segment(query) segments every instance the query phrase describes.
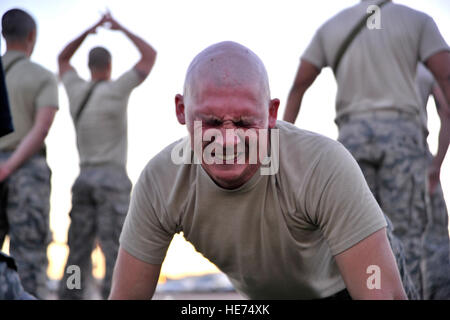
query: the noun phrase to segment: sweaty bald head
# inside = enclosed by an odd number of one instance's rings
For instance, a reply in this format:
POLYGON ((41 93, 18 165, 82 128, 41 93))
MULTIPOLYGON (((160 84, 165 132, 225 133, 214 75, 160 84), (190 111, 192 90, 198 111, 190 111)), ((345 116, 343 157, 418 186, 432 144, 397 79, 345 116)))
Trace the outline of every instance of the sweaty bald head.
POLYGON ((270 99, 270 93, 267 73, 264 65, 258 56, 249 49, 235 42, 222 42, 212 45, 201 52, 194 58, 189 67, 186 75, 184 87, 184 96, 189 99, 196 95, 199 86, 206 84, 220 88, 235 88, 246 86, 258 87, 268 100, 270 99))

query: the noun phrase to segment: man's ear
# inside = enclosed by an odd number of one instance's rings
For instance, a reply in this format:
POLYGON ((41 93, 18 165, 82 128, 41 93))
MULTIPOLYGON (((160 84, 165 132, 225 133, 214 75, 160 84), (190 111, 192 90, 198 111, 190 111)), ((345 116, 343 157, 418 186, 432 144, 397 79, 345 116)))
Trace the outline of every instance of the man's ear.
POLYGON ((184 99, 183 95, 179 94, 178 93, 175 97, 176 113, 177 118, 179 123, 183 125, 187 124, 186 123, 185 114, 185 110, 184 99))
POLYGON ((32 29, 34 30, 29 31, 27 36, 27 40, 31 42, 34 42, 36 39, 36 34, 37 36, 36 29, 32 29))
POLYGON ((36 41, 37 33, 36 27, 35 29, 31 30, 28 34, 26 39, 29 46, 29 55, 30 57, 34 49, 36 41))
POLYGON ((276 124, 278 109, 280 104, 280 100, 278 99, 272 99, 269 104, 269 128, 274 128, 276 124))

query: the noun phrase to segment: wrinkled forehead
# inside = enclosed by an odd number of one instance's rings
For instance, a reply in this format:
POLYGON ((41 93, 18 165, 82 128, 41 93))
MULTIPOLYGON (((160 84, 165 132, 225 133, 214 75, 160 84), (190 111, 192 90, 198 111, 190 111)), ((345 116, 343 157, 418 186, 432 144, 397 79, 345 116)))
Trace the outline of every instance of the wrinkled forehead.
POLYGON ((228 89, 251 88, 255 90, 260 90, 264 98, 270 99, 270 93, 267 72, 261 60, 250 50, 238 44, 226 42, 214 45, 206 49, 196 56, 189 67, 186 76, 184 90, 184 95, 190 97, 194 96, 206 86, 211 87, 228 89))

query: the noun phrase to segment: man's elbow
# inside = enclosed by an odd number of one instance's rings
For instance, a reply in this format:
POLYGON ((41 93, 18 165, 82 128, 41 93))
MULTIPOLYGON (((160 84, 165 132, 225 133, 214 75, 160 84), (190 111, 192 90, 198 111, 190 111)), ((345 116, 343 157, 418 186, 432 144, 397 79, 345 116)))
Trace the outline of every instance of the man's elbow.
POLYGON ((59 65, 66 63, 70 62, 69 61, 69 58, 67 56, 64 52, 62 52, 58 55, 57 60, 59 65))
POLYGON ((144 57, 139 61, 135 67, 135 69, 139 75, 141 79, 141 81, 143 81, 147 78, 151 71, 154 65, 156 58, 156 53, 155 56, 149 57, 144 57))
POLYGON ((293 84, 291 88, 291 93, 304 94, 308 88, 312 85, 316 78, 318 73, 313 74, 305 72, 303 72, 298 75, 293 84))
POLYGON ((450 121, 450 105, 449 103, 443 104, 441 103, 440 106, 441 106, 439 109, 439 114, 441 117, 443 122, 449 123, 450 121), (444 105, 444 107, 442 107, 442 105, 444 105))
POLYGON ((306 82, 299 80, 301 81, 295 81, 292 86, 289 92, 289 97, 290 99, 294 99, 299 101, 298 104, 300 104, 300 100, 308 89, 310 85, 311 84, 306 82))
POLYGON ((144 59, 145 63, 148 67, 149 71, 150 72, 154 65, 156 61, 157 53, 153 48, 150 48, 150 52, 148 54, 144 59))
POLYGON ((38 121, 35 125, 34 129, 35 133, 38 137, 40 139, 44 140, 47 136, 50 130, 51 126, 53 122, 54 117, 54 113, 51 114, 53 115, 49 115, 45 120, 38 121))
POLYGON ((45 140, 50 130, 50 128, 48 127, 39 127, 35 129, 35 135, 37 140, 42 142, 42 144, 45 140))
POLYGON ((428 69, 432 72, 434 77, 440 85, 442 89, 448 88, 450 85, 450 51, 445 50, 434 54, 430 58, 429 57, 425 63, 428 69))
POLYGON ((154 48, 151 48, 152 52, 152 56, 153 62, 156 60, 157 52, 154 48))

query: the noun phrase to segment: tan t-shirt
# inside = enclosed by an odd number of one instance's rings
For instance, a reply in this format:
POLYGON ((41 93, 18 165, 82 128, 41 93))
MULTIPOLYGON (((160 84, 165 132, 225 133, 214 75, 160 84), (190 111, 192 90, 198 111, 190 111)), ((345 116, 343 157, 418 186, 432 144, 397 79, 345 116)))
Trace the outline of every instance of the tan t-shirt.
POLYGON ((344 251, 386 225, 385 218, 372 195, 356 162, 341 144, 325 137, 298 128, 285 122, 278 121, 280 148, 280 170, 274 175, 262 175, 258 172, 245 184, 236 190, 228 190, 218 187, 199 164, 174 164, 171 160, 171 152, 176 143, 169 146, 152 159, 142 173, 133 192, 130 208, 120 238, 121 246, 134 257, 151 264, 159 264, 163 261, 170 242, 174 234, 183 231, 185 237, 201 253, 227 275, 240 293, 252 299, 317 298, 329 296, 345 288, 333 256, 344 251))
MULTIPOLYGON (((114 81, 106 81, 97 85, 91 95, 80 117, 77 125, 75 125, 77 139, 77 143, 80 159, 80 165, 88 165, 113 164, 125 167, 127 159, 127 108, 129 96, 131 92, 141 81, 139 75, 133 68, 114 81)), ((69 98, 70 112, 73 119, 77 113, 93 82, 86 81, 79 77, 75 70, 70 70, 63 75, 62 80, 69 98)))
POLYGON ((12 118, 14 127, 14 131, 0 139, 0 150, 5 151, 11 151, 15 150, 22 140, 33 127, 37 109, 44 107, 53 107, 58 109, 58 86, 56 77, 52 73, 36 63, 31 62, 29 58, 22 52, 10 50, 6 52, 2 58, 3 65, 6 70, 10 64, 20 57, 23 58, 13 65, 6 75, 6 83, 12 118))
MULTIPOLYGON (((388 3, 382 7, 380 12, 381 22, 381 29, 368 29, 365 25, 343 55, 336 77, 338 88, 336 100, 336 118, 349 113, 363 112, 369 110, 388 109, 401 110, 415 114, 419 116, 421 103, 417 94, 415 80, 416 69, 418 61, 424 61, 437 52, 449 49, 432 18, 425 14, 402 5, 388 3)), ((368 7, 381 1, 364 1, 341 12, 329 20, 319 28, 302 57, 320 69, 324 67, 333 65, 338 48, 356 24, 366 13, 368 7)))

